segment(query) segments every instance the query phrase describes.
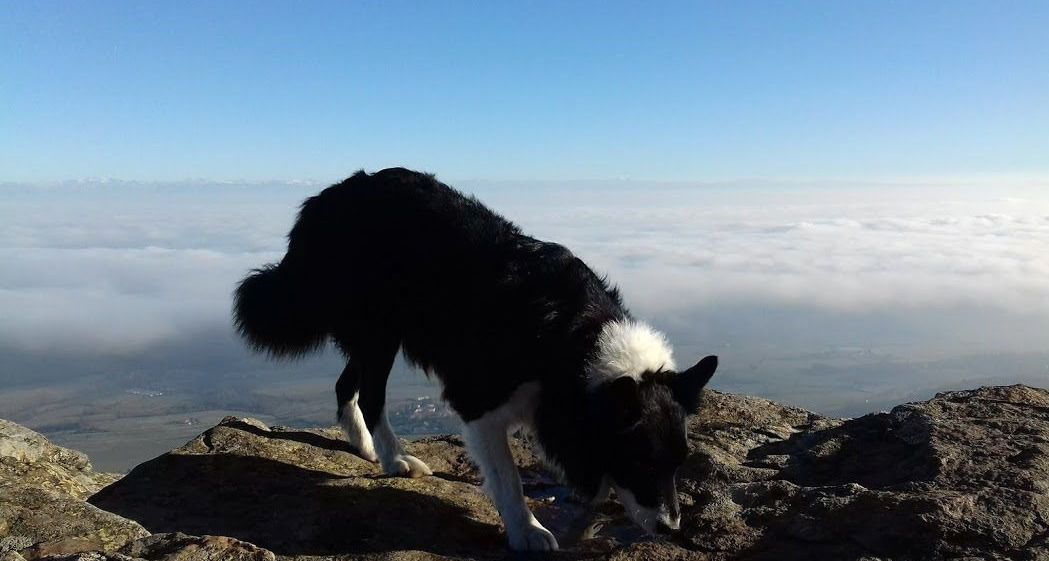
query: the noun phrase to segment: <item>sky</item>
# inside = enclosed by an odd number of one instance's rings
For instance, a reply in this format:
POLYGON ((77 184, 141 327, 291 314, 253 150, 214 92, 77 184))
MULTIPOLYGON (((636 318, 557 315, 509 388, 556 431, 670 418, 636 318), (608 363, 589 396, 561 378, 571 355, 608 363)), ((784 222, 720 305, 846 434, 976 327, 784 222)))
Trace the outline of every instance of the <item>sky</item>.
POLYGON ((618 179, 695 181, 747 178, 865 178, 1049 173, 1049 59, 1045 31, 1049 26, 1049 4, 1042 2, 889 2, 372 2, 22 2, 0 1, 0 181, 45 182, 90 178, 137 180, 333 180, 357 169, 401 165, 433 171, 449 179, 529 180, 618 179))

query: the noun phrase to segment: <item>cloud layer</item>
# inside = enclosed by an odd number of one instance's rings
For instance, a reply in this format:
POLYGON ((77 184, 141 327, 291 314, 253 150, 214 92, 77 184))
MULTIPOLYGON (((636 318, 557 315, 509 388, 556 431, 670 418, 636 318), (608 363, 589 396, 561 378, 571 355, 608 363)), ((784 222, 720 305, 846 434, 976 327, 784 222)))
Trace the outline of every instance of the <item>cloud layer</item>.
POLYGON ((215 185, 218 194, 151 191, 136 192, 134 186, 104 189, 96 185, 71 192, 64 190, 25 190, 0 205, 0 259, 6 265, 0 269, 0 344, 36 350, 130 353, 190 331, 228 323, 229 297, 234 283, 250 268, 279 257, 282 239, 293 218, 301 190, 288 186, 286 195, 260 203, 250 193, 215 185))
MULTIPOLYGON (((477 185, 474 190, 534 235, 563 242, 625 289, 632 306, 650 316, 739 304, 805 308, 849 314, 889 309, 916 314, 963 308, 1040 315, 1049 314, 1049 198, 1014 187, 942 188, 875 185, 835 189, 780 186, 747 189, 737 186, 635 186, 563 188, 548 184, 530 192, 499 185, 477 185)), ((101 350, 136 349, 201 324, 209 327, 226 322, 232 285, 250 268, 279 257, 298 202, 315 188, 292 185, 256 193, 249 187, 224 185, 156 188, 87 186, 24 190, 0 205, 0 276, 0 342, 35 348, 82 346, 101 350)))
POLYGON ((841 192, 820 191, 696 192, 651 191, 646 200, 629 203, 606 197, 567 206, 555 204, 556 212, 533 207, 523 221, 559 240, 566 240, 576 251, 630 289, 631 295, 656 311, 722 302, 757 302, 815 308, 850 313, 886 308, 921 310, 963 307, 988 308, 1018 313, 1049 313, 1049 198, 1049 194, 1038 199, 1006 198, 992 191, 953 193, 939 189, 921 190, 870 188, 841 192))
MULTIPOLYGON (((1049 329, 1049 195, 1042 184, 920 186, 888 184, 826 186, 786 185, 648 185, 622 182, 610 185, 542 185, 466 184, 467 188, 535 236, 562 242, 623 288, 632 310, 668 331, 686 363, 692 353, 739 352, 736 363, 850 345, 869 348, 906 343, 910 348, 952 345, 959 352, 1046 351, 1041 334, 1049 329)), ((232 286, 250 269, 279 258, 299 202, 320 187, 311 185, 246 186, 197 184, 161 186, 83 184, 48 188, 14 188, 0 205, 0 348, 55 355, 128 356, 200 334, 228 333, 232 286)))

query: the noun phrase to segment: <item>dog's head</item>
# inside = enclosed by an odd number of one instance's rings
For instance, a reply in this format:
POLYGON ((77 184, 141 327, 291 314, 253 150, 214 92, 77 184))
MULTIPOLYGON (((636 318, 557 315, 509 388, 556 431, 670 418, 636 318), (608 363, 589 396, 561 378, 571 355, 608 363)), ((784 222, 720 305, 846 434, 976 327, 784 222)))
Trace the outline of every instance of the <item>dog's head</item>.
POLYGON ((691 368, 678 373, 667 371, 647 372, 638 377, 624 376, 605 382, 591 393, 591 419, 600 425, 592 433, 601 441, 596 448, 604 458, 593 458, 603 463, 604 485, 613 487, 631 519, 649 533, 665 533, 679 528, 680 517, 675 480, 677 469, 685 461, 688 451, 686 436, 685 418, 696 411, 702 390, 717 369, 717 356, 708 356, 691 368))

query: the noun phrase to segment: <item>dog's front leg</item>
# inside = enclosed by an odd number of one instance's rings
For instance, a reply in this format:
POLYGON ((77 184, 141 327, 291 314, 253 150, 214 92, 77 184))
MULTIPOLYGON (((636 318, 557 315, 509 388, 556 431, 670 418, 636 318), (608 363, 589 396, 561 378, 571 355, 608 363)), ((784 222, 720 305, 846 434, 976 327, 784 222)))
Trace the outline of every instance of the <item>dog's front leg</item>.
POLYGON ((504 523, 511 549, 522 551, 548 551, 559 549, 554 535, 540 524, 527 507, 523 493, 520 477, 508 444, 508 426, 499 419, 493 419, 484 417, 465 424, 464 435, 470 455, 479 466, 484 480, 484 488, 493 501, 504 523))

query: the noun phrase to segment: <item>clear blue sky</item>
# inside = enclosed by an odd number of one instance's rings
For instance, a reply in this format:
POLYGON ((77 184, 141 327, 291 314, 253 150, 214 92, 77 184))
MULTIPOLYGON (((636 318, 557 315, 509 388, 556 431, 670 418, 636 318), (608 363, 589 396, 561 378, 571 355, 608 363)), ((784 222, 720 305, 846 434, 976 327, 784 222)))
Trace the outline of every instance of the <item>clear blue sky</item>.
POLYGON ((1049 172, 1049 2, 882 1, 774 2, 133 2, 1 0, 0 5, 0 181, 45 181, 89 177, 136 179, 332 179, 360 167, 371 169, 400 164, 432 170, 447 178, 527 179, 632 178, 686 180, 746 177, 865 177, 1049 172))

